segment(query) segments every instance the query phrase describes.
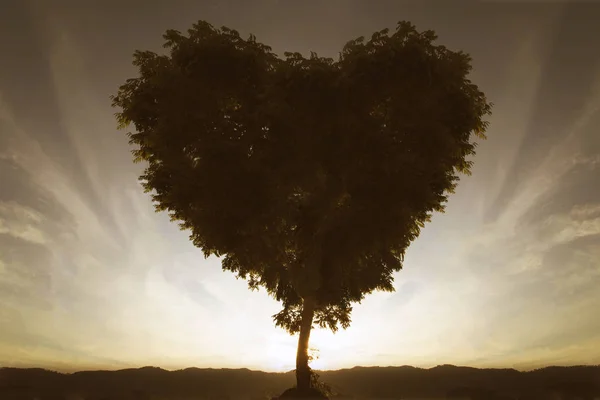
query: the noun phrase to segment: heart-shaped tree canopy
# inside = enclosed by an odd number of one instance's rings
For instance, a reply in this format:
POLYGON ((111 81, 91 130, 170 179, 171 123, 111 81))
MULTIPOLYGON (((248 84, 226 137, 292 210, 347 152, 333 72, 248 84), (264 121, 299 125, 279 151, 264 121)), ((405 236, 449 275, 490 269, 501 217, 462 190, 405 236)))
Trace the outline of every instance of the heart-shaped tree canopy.
POLYGON ((199 22, 185 35, 171 29, 164 36, 168 53, 136 52, 134 64, 139 68, 139 77, 127 81, 113 98, 121 125, 133 123, 136 131, 129 133, 136 160, 149 163, 141 179, 147 191, 151 191, 157 210, 165 210, 185 229, 191 230, 191 241, 208 255, 223 256, 222 267, 248 280, 251 288, 263 287, 284 306, 274 317, 276 323, 291 332, 298 332, 302 299, 308 295, 316 299, 315 323, 333 330, 350 325, 351 302, 358 302, 374 290, 393 291, 393 273, 401 269, 405 251, 435 210, 442 213, 448 194, 454 190, 460 173, 469 173, 476 136, 483 138, 491 105, 467 76, 471 68, 469 55, 434 44, 436 37, 432 31, 418 32, 412 24, 401 21, 392 35, 386 30, 375 33, 370 40, 357 39, 347 43, 336 60, 287 52, 282 59, 252 36, 245 41, 236 31, 199 22))

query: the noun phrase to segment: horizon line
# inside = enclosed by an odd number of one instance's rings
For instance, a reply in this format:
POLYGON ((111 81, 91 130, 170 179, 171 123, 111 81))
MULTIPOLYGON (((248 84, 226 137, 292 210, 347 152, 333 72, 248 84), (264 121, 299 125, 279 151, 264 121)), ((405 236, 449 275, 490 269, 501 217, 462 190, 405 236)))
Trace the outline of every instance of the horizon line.
MULTIPOLYGON (((22 366, 12 366, 2 365, 0 370, 8 369, 27 370, 40 370, 67 375, 72 375, 77 373, 94 372, 114 372, 149 369, 154 369, 169 372, 176 372, 190 370, 210 370, 239 371, 258 372, 268 374, 274 374, 283 375, 293 373, 294 369, 286 371, 268 371, 243 367, 231 368, 233 367, 197 367, 193 366, 182 368, 175 368, 171 369, 157 366, 147 365, 139 367, 132 367, 113 369, 85 369, 68 371, 64 369, 54 369, 50 367, 22 366)), ((465 365, 445 364, 440 364, 430 367, 420 367, 406 364, 404 365, 374 365, 368 366, 356 365, 351 367, 335 369, 313 369, 317 372, 336 372, 349 371, 355 369, 398 368, 410 368, 424 370, 431 370, 442 367, 464 368, 482 370, 511 370, 522 373, 531 372, 551 368, 571 368, 584 367, 599 368, 600 364, 582 364, 560 365, 548 365, 527 369, 521 369, 513 367, 477 367, 465 365)))

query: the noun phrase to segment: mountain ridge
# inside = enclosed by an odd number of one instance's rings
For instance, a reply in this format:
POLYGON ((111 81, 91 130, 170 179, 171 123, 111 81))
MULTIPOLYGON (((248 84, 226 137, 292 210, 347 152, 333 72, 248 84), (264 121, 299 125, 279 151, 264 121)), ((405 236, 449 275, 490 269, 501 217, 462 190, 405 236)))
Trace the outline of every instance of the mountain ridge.
MULTIPOLYGON (((336 369, 314 370, 320 372, 338 372, 369 369, 400 369, 404 368, 427 371, 438 370, 444 368, 465 369, 483 371, 513 371, 521 373, 526 373, 543 370, 577 368, 600 368, 600 364, 549 365, 542 367, 527 369, 519 369, 508 367, 475 367, 466 365, 440 364, 432 367, 422 367, 407 365, 393 365, 371 366, 355 365, 357 366, 336 369)), ((194 366, 176 369, 169 369, 157 366, 145 365, 147 366, 112 369, 86 369, 72 372, 64 371, 47 367, 28 367, 0 366, 0 371, 5 370, 44 371, 66 375, 70 375, 87 372, 114 372, 129 371, 158 370, 167 372, 190 371, 239 371, 258 372, 268 374, 287 374, 293 372, 293 370, 285 371, 266 371, 258 369, 252 369, 245 367, 236 368, 226 367, 196 367, 194 366)))
MULTIPOLYGON (((196 399, 217 400, 229 400, 242 399, 255 400, 268 399, 281 393, 294 384, 294 372, 267 372, 242 368, 205 368, 191 367, 172 371, 157 367, 148 366, 115 370, 93 370, 65 373, 39 368, 0 368, 0 399, 12 400, 36 397, 40 400, 66 400, 72 398, 91 400, 133 399, 138 400, 196 399)), ((331 386, 338 397, 360 399, 438 398, 484 399, 488 400, 507 399, 537 400, 549 398, 550 394, 560 394, 564 398, 591 400, 600 398, 600 365, 566 366, 551 366, 525 371, 508 368, 478 368, 445 364, 429 368, 422 368, 410 366, 356 367, 330 371, 317 371, 323 381, 331 386)))

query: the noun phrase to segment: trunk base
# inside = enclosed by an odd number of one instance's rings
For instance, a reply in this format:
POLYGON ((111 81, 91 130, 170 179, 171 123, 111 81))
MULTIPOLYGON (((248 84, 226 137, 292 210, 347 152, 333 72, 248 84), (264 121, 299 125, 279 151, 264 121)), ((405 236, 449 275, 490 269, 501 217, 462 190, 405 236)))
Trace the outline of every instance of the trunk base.
POLYGON ((311 388, 303 390, 299 390, 298 388, 290 388, 283 392, 277 399, 281 399, 281 400, 285 399, 304 400, 328 400, 328 397, 322 393, 322 392, 315 388, 311 388))

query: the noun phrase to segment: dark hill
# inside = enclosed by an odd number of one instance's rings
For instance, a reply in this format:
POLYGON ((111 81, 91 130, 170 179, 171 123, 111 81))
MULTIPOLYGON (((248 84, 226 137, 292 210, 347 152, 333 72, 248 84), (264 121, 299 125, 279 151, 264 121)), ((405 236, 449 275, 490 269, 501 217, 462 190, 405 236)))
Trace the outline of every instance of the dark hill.
MULTIPOLYGON (((175 371, 168 371, 153 367, 112 371, 87 371, 65 374, 39 369, 0 368, 0 400, 23 400, 27 399, 50 400, 115 400, 120 399, 151 400, 189 400, 193 399, 222 400, 248 399, 252 400, 267 399, 282 392, 294 384, 294 373, 268 373, 243 369, 207 369, 191 368, 175 371)), ((359 367, 335 371, 324 371, 320 373, 323 380, 334 388, 340 397, 363 399, 369 398, 390 399, 475 399, 482 400, 507 399, 536 400, 546 399, 593 400, 600 399, 600 366, 550 367, 522 373, 512 369, 480 369, 445 365, 427 369, 406 366, 398 367, 359 367)))

